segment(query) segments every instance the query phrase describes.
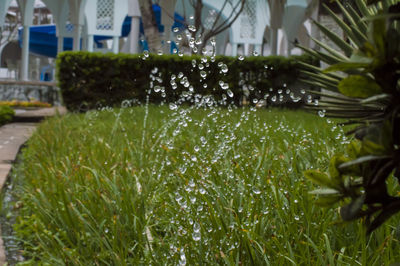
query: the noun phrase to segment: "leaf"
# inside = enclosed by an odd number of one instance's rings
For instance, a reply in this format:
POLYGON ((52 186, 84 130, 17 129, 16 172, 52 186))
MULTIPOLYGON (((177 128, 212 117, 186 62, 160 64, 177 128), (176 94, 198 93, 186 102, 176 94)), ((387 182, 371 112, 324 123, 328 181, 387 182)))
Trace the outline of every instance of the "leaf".
POLYGON ((373 30, 372 31, 374 43, 378 51, 383 55, 385 54, 385 42, 386 26, 385 19, 381 18, 382 19, 377 19, 373 20, 372 26, 373 30))
POLYGON ((342 195, 338 195, 334 194, 335 195, 324 196, 320 196, 316 199, 315 204, 320 206, 323 207, 328 207, 340 201, 343 197, 342 195))
POLYGON ((332 183, 333 184, 339 188, 343 187, 344 186, 342 176, 338 168, 338 166, 344 162, 349 161, 342 155, 335 155, 331 158, 328 169, 329 173, 330 179, 332 183))
POLYGON ((397 200, 391 203, 382 210, 380 214, 376 217, 368 227, 367 229, 367 233, 369 234, 381 225, 393 215, 400 211, 400 200, 397 200))
POLYGON ((370 64, 371 63, 355 62, 343 62, 341 63, 335 64, 325 69, 324 70, 325 73, 337 71, 342 71, 344 72, 348 70, 352 70, 360 68, 367 68, 370 64))
POLYGON ((345 95, 350 97, 359 98, 367 98, 377 94, 381 93, 381 87, 372 79, 364 76, 358 75, 350 75, 341 81, 338 86, 339 91, 345 95))
POLYGON ((386 150, 384 146, 367 139, 365 139, 362 142, 361 154, 380 155, 384 155, 386 150))
POLYGON ((335 195, 337 196, 341 195, 339 191, 335 189, 329 188, 324 188, 320 189, 317 189, 309 192, 309 194, 319 195, 330 196, 335 195))
POLYGON ((303 172, 306 178, 319 185, 331 187, 332 185, 331 181, 329 177, 326 173, 320 171, 318 170, 310 169, 303 172))
POLYGON ((342 218, 344 221, 348 221, 356 219, 362 217, 362 207, 364 203, 365 197, 365 195, 363 195, 352 201, 352 202, 345 206, 340 208, 340 214, 342 218))
POLYGON ((321 24, 316 21, 314 21, 314 24, 334 43, 347 55, 345 56, 349 56, 353 53, 354 49, 351 45, 350 45, 340 36, 339 36, 321 24))
POLYGON ((383 93, 384 94, 380 94, 369 97, 360 101, 361 104, 365 104, 372 103, 378 101, 385 100, 387 100, 385 101, 390 100, 391 95, 383 93))
POLYGON ((347 155, 352 159, 356 159, 359 156, 361 148, 361 142, 359 141, 351 141, 348 145, 346 151, 347 151, 347 155))
POLYGON ((366 162, 377 161, 375 160, 386 159, 390 157, 388 156, 384 156, 366 155, 368 156, 359 157, 358 159, 354 160, 353 160, 349 162, 344 163, 339 166, 340 169, 348 167, 355 165, 361 164, 366 162))

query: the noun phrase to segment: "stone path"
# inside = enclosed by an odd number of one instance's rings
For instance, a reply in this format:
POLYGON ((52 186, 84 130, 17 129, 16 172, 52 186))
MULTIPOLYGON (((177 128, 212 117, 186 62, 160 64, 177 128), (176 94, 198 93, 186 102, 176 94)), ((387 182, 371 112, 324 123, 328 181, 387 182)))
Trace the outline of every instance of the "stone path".
MULTIPOLYGON (((65 114, 67 110, 63 107, 55 107, 53 108, 45 108, 33 110, 16 110, 16 114, 14 122, 0 127, 0 189, 3 189, 4 184, 6 181, 12 167, 12 164, 15 160, 20 148, 30 137, 35 130, 38 123, 45 118, 59 114, 65 114)), ((5 253, 2 239, 0 236, 0 265, 4 265, 6 261, 5 253)))

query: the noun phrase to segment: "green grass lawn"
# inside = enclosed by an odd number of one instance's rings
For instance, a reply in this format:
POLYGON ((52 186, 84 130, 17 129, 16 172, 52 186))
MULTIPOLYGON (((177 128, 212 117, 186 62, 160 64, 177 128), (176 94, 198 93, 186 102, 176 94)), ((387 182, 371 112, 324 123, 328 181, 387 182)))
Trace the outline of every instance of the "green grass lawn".
POLYGON ((215 264, 244 265, 385 265, 400 261, 400 231, 398 214, 370 236, 365 236, 361 223, 341 224, 337 209, 323 209, 313 204, 313 198, 307 193, 314 188, 301 174, 307 168, 325 168, 330 155, 341 150, 345 141, 342 130, 324 118, 298 111, 239 109, 232 110, 226 109, 197 110, 180 107, 175 112, 166 107, 151 106, 90 112, 84 115, 70 114, 45 121, 30 140, 15 175, 15 194, 18 200, 15 204, 18 216, 14 228, 27 257, 35 264, 39 261, 53 265, 130 265, 134 264, 153 265, 210 265, 215 264))

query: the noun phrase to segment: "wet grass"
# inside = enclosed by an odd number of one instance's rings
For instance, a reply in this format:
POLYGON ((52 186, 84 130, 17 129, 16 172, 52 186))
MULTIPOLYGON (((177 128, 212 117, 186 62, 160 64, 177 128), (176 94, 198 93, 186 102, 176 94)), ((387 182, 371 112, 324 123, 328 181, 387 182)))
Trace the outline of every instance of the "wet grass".
POLYGON ((298 111, 241 109, 237 110, 221 109, 195 110, 182 108, 172 111, 165 107, 148 106, 88 113, 84 115, 71 114, 46 121, 40 126, 23 153, 23 161, 16 170, 14 192, 17 198, 14 208, 18 214, 14 228, 28 258, 34 264, 39 261, 53 265, 130 265, 134 264, 173 265, 210 265, 214 264, 245 265, 385 265, 400 261, 399 216, 395 217, 367 238, 360 223, 340 224, 337 209, 323 209, 313 204, 313 198, 307 193, 314 187, 302 177, 302 171, 310 167, 324 168, 330 155, 342 148, 341 142, 345 142, 342 130, 324 118, 298 111))

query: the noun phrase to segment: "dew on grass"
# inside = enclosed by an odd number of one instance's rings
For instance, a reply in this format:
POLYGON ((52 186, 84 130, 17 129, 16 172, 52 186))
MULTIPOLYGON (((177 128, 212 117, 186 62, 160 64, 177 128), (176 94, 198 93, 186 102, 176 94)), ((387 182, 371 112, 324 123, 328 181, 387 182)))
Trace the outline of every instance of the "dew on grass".
POLYGON ((187 263, 186 257, 183 247, 180 252, 179 265, 181 266, 185 266, 187 263))
POLYGON ((200 194, 204 195, 206 192, 207 191, 203 188, 200 188, 199 191, 200 194))
POLYGON ((174 110, 173 111, 178 109, 178 106, 174 103, 170 103, 169 106, 170 110, 174 110))

